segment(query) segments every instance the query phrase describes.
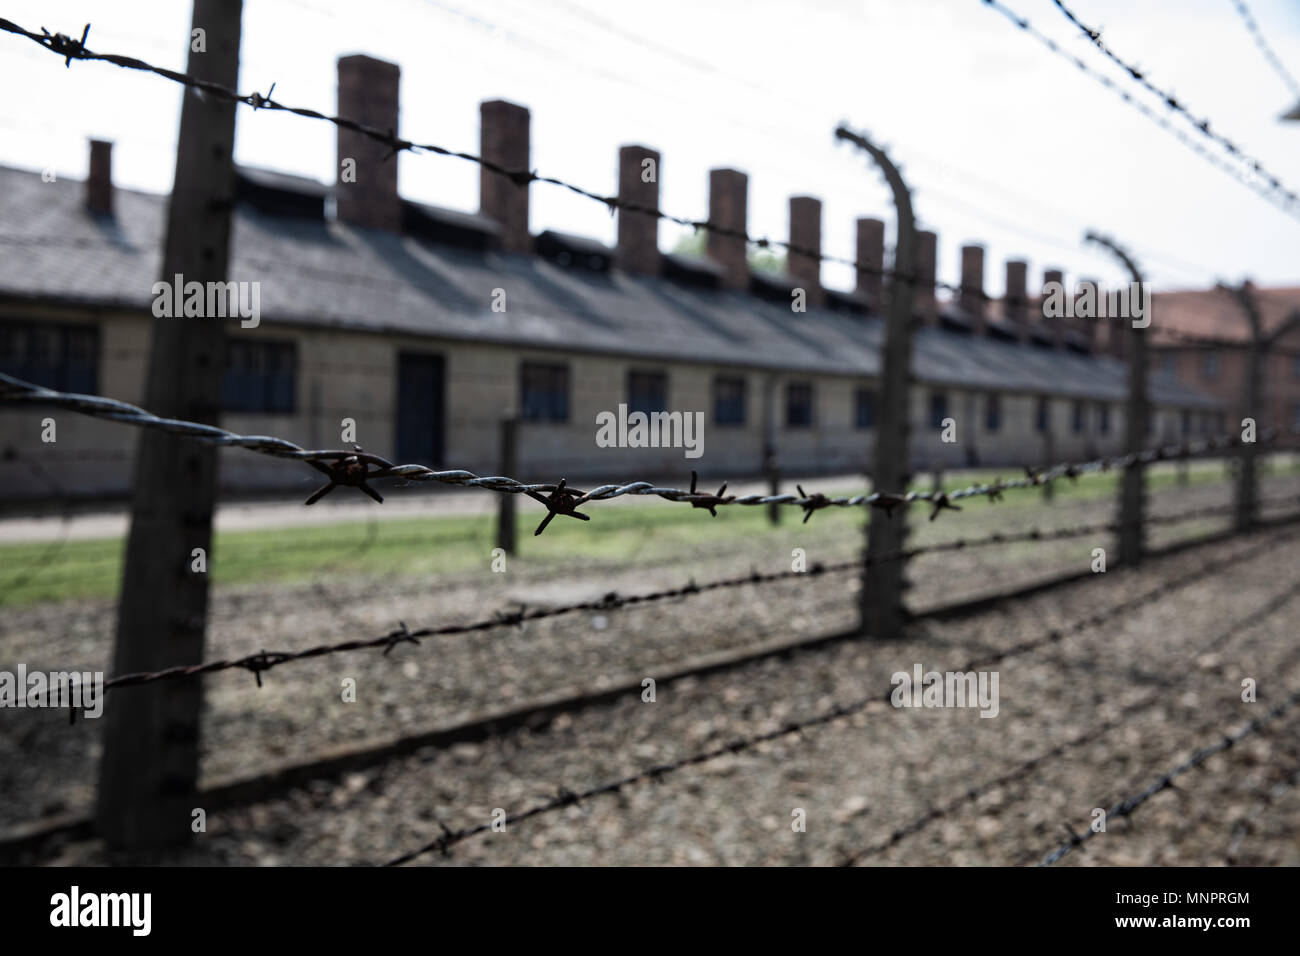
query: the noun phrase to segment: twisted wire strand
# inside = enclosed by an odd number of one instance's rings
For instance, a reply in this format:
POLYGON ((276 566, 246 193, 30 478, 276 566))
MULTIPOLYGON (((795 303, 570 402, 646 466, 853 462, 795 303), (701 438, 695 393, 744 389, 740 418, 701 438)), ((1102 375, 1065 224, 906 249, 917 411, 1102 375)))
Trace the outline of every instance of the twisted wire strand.
MULTIPOLYGON (((492 617, 468 623, 408 628, 405 624, 382 635, 314 646, 296 651, 265 651, 240 657, 172 667, 152 672, 134 672, 115 676, 105 683, 106 690, 154 683, 158 681, 190 678, 235 669, 243 669, 259 675, 283 664, 357 650, 382 648, 385 654, 401 643, 418 644, 421 638, 467 634, 508 627, 521 627, 527 623, 591 611, 609 611, 740 587, 821 576, 878 564, 909 560, 927 555, 1028 542, 1048 542, 1118 531, 1124 526, 1118 521, 1044 530, 1036 528, 1014 533, 996 533, 975 539, 958 539, 879 555, 831 563, 815 562, 803 571, 757 572, 697 583, 692 579, 682 586, 634 594, 610 591, 599 598, 540 608, 496 612, 492 617)), ((1222 506, 1193 509, 1148 519, 1148 523, 1167 524, 1223 515, 1222 506)), ((1261 505, 1300 501, 1300 495, 1264 500, 1261 505)))
MULTIPOLYGON (((1194 752, 1189 758, 1162 775, 1141 791, 1117 802, 1106 812, 1108 820, 1115 817, 1129 817, 1151 798, 1171 787, 1177 778, 1201 766, 1211 757, 1229 749, 1245 738, 1260 731, 1300 703, 1300 689, 1295 689, 1280 703, 1265 714, 1248 722, 1235 731, 1226 734, 1219 740, 1194 752)), ((1089 827, 1081 834, 1072 834, 1070 838, 1045 856, 1038 865, 1044 867, 1057 863, 1075 849, 1089 841, 1100 832, 1089 827)))
MULTIPOLYGON (((708 509, 729 505, 758 506, 774 504, 799 507, 805 511, 805 522, 815 511, 830 507, 876 507, 890 510, 922 501, 931 507, 931 521, 945 510, 961 510, 954 502, 984 496, 996 502, 1004 491, 1036 487, 1064 477, 1075 479, 1085 474, 1186 457, 1239 445, 1240 437, 1229 435, 1158 446, 1140 452, 1076 462, 1063 462, 1041 470, 1027 467, 1025 477, 970 485, 948 491, 879 492, 833 497, 821 494, 753 494, 738 496, 714 495, 641 481, 605 484, 584 492, 559 483, 525 483, 506 476, 481 476, 464 469, 440 470, 417 464, 395 464, 385 458, 356 450, 310 450, 275 436, 238 434, 216 426, 157 416, 129 403, 102 397, 57 391, 0 373, 0 400, 50 405, 134 426, 153 429, 226 447, 238 447, 270 456, 313 463, 330 472, 332 483, 359 485, 370 479, 389 478, 480 488, 508 494, 529 493, 547 507, 549 514, 571 514, 583 504, 629 495, 651 496, 708 509)), ((1265 430, 1259 437, 1264 443, 1276 437, 1277 430, 1265 430)))
POLYGON ((1058 42, 1039 30, 1000 0, 978 0, 1000 13, 1012 24, 1073 65, 1083 73, 1117 94, 1124 101, 1200 157, 1236 179, 1293 218, 1300 218, 1300 197, 1228 139, 1210 130, 1208 122, 1203 125, 1175 97, 1162 101, 1164 106, 1187 117, 1193 125, 1191 133, 1174 125, 1167 117, 1123 88, 1117 81, 1088 65, 1083 59, 1068 52, 1058 42), (1222 146, 1244 166, 1233 162, 1208 148, 1200 140, 1192 138, 1194 134, 1222 146))

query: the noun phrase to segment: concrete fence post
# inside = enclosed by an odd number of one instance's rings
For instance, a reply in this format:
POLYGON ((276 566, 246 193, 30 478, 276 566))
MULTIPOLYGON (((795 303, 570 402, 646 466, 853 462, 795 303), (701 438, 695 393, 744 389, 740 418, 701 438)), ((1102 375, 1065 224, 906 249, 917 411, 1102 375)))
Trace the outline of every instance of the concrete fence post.
MULTIPOLYGON (((1128 365, 1125 434, 1125 455, 1131 457, 1122 474, 1120 485, 1118 548, 1120 563, 1125 566, 1135 566, 1141 563, 1145 549, 1145 463, 1140 456, 1147 439, 1151 412, 1148 389, 1149 355, 1147 333, 1151 319, 1149 315, 1144 328, 1129 323, 1127 354, 1128 365)), ((1144 285, 1144 277, 1128 253, 1112 240, 1090 231, 1085 235, 1085 241, 1097 244, 1109 250, 1128 270, 1133 282, 1144 285)))
MULTIPOLYGON (((131 523, 125 556, 112 667, 117 675, 198 663, 203 660, 208 602, 207 560, 211 560, 212 518, 217 486, 217 451, 214 446, 151 429, 138 436, 131 523), (202 571, 191 563, 196 548, 207 556, 202 571)), ((202 681, 190 680, 136 687, 118 692, 107 701, 96 813, 97 831, 110 845, 137 851, 188 841, 198 780, 202 681)), ((232 153, 237 103, 187 90, 183 95, 173 189, 169 201, 161 274, 164 281, 226 282, 235 182, 232 153)), ((156 414, 210 424, 219 422, 225 342, 229 322, 210 317, 154 319, 144 406, 156 414)), ((193 0, 192 27, 206 31, 206 52, 190 52, 188 73, 231 88, 238 79, 242 0, 193 0)))
MULTIPOLYGON (((913 303, 917 281, 917 239, 909 189, 887 153, 864 136, 839 127, 835 135, 865 152, 880 170, 892 192, 897 214, 897 235, 893 279, 889 287, 880 377, 880 414, 873 466, 874 491, 905 493, 911 481, 909 434, 913 303)), ((907 508, 871 508, 869 518, 863 584, 860 599, 860 622, 863 633, 879 639, 890 639, 900 631, 907 617, 903 597, 906 587, 905 562, 896 559, 878 560, 904 550, 908 532, 907 508)))
MULTIPOLYGON (((499 449, 500 475, 516 477, 518 469, 518 416, 508 412, 501 419, 499 425, 499 449)), ((517 553, 516 519, 518 495, 508 494, 499 494, 496 534, 496 546, 513 556, 517 553)))

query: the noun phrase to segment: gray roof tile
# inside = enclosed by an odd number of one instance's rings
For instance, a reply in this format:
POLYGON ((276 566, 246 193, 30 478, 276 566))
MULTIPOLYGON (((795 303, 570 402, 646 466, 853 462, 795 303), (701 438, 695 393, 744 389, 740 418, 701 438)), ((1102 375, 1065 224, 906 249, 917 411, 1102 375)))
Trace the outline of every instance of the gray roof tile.
MULTIPOLYGON (((260 281, 262 321, 331 326, 488 342, 797 371, 877 376, 881 319, 814 308, 802 314, 749 294, 690 287, 667 279, 562 268, 541 258, 434 245, 409 237, 356 229, 341 223, 267 216, 241 204, 235 215, 231 280, 260 281), (507 312, 491 312, 492 289, 506 290, 507 312)), ((87 213, 82 182, 43 183, 38 173, 0 166, 0 196, 4 197, 0 235, 24 237, 22 243, 0 242, 0 295, 148 309, 160 268, 167 197, 118 188, 113 219, 87 213)), ((921 383, 1121 400, 1125 389, 1124 364, 1108 356, 1086 356, 925 327, 915 337, 914 372, 921 383)), ((1217 407, 1217 400, 1153 373, 1152 392, 1156 402, 1217 407)))

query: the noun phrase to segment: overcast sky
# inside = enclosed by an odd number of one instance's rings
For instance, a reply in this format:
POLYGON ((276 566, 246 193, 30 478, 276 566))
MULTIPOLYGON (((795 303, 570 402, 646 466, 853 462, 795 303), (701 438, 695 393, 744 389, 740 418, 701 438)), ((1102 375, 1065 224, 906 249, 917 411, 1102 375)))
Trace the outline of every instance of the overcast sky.
MULTIPOLYGON (((274 90, 279 101, 334 112, 336 57, 361 51, 402 65, 402 136, 477 153, 479 100, 504 97, 532 108, 533 168, 603 192, 614 192, 617 147, 640 142, 663 152, 661 206, 673 214, 706 218, 708 168, 727 165, 750 173, 750 233, 786 237, 788 196, 808 193, 823 198, 824 252, 851 258, 855 216, 894 217, 888 194, 862 156, 835 142, 831 132, 841 119, 887 143, 912 187, 918 219, 939 234, 939 278, 957 281, 960 244, 984 242, 988 291, 999 295, 1005 258, 1028 257, 1032 287, 1046 267, 1062 266, 1070 277, 1126 278, 1109 259, 1081 245, 1082 231, 1094 227, 1130 245, 1160 288, 1190 288, 1249 275, 1262 284, 1300 284, 1300 224, 1218 169, 977 0, 369 0, 245 0, 240 92, 274 90)), ((170 187, 181 93, 172 82, 105 64, 64 62, 20 37, 0 34, 0 163, 84 178, 88 136, 113 140, 117 184, 164 193, 170 187)), ((1289 186, 1300 192, 1300 124, 1277 121, 1295 102, 1259 53, 1230 0, 1069 0, 1082 21, 1102 28, 1107 42, 1260 159, 1289 186)), ((0 0, 0 15, 28 28, 75 33, 90 21, 90 49, 131 55, 184 70, 191 10, 186 0, 0 0)), ((336 134, 329 124, 239 107, 236 162, 334 180, 336 134)), ((464 209, 477 208, 478 168, 454 159, 404 153, 399 159, 399 189, 406 198, 464 209)), ((531 225, 612 239, 615 227, 605 207, 553 187, 533 185, 531 225)), ((1294 0, 1249 0, 1251 11, 1284 62, 1300 75, 1300 4, 1294 0)), ((1124 79, 1047 0, 1006 0, 1010 7, 1106 74, 1124 79)), ((822 281, 847 288, 852 271, 827 264, 822 281)), ((660 246, 670 250, 681 231, 664 223, 660 246)))

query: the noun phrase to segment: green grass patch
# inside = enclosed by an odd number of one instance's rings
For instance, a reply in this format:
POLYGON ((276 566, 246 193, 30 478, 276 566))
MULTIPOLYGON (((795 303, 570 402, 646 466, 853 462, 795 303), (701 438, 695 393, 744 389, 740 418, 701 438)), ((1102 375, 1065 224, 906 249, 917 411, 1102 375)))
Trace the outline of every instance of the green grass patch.
MULTIPOLYGON (((847 554, 860 543, 866 510, 831 509, 816 515, 806 526, 798 509, 786 507, 780 525, 769 525, 766 507, 723 507, 715 519, 700 510, 651 498, 608 506, 597 503, 583 509, 592 516, 588 523, 558 515, 539 538, 531 533, 545 512, 531 500, 520 499, 518 515, 520 555, 511 560, 530 566, 580 561, 615 564, 664 561, 734 545, 734 550, 768 557, 759 564, 770 571, 772 555, 788 555, 793 546, 847 554)), ((208 566, 214 584, 224 586, 302 581, 333 574, 434 579, 489 566, 495 541, 495 517, 442 515, 385 520, 378 512, 374 520, 350 521, 332 525, 218 532, 208 566)), ((0 608, 66 600, 111 598, 118 592, 125 542, 119 538, 0 545, 0 608)), ((1106 473, 1056 481, 1055 499, 1062 502, 1114 499, 1119 475, 1106 473)), ((1018 475, 1009 470, 954 473, 943 481, 946 490, 1018 475)), ((1042 508, 1041 489, 1009 490, 996 508, 1018 510, 1042 508)), ((1176 487, 1174 466, 1161 465, 1148 472, 1149 491, 1176 487)), ((1191 485, 1223 484, 1223 467, 1204 465, 1191 470, 1191 485)), ((804 490, 836 496, 860 493, 863 486, 827 487, 809 482, 804 490)), ((995 506, 980 497, 960 502, 964 514, 995 506)), ((929 490, 929 478, 921 475, 912 487, 919 491, 929 490)), ((923 522, 927 512, 920 504, 913 510, 914 521, 923 522)), ((951 536, 984 533, 962 530, 954 523, 951 536)))

